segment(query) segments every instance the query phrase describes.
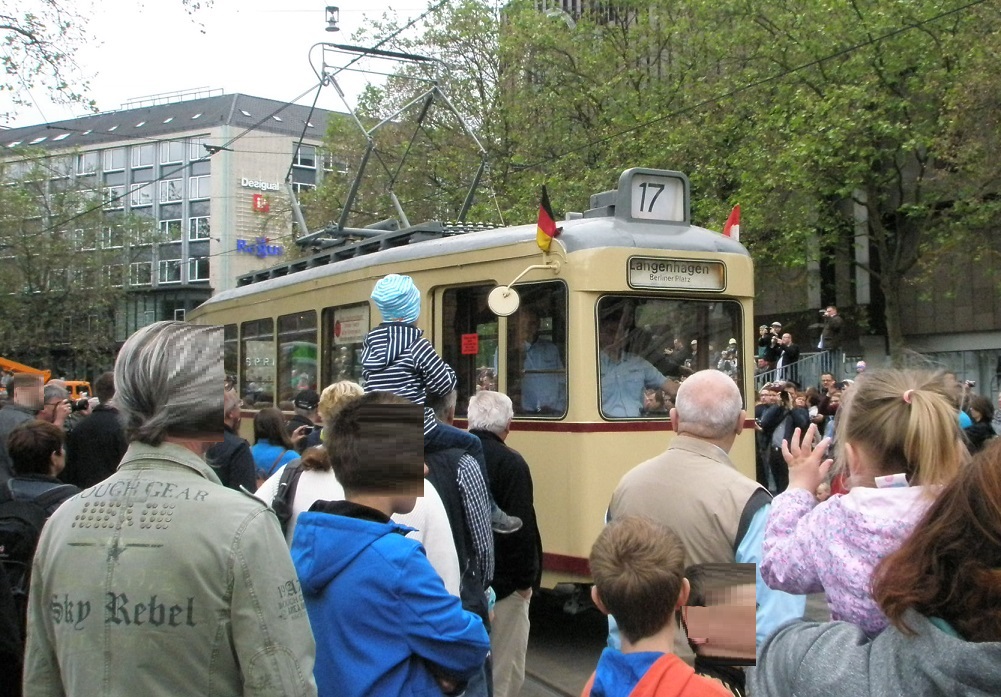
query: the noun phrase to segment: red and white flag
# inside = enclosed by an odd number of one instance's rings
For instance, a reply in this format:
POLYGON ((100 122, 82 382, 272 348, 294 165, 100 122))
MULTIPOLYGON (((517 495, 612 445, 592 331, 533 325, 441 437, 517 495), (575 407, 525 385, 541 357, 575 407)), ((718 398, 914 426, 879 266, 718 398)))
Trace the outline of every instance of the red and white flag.
POLYGON ((740 206, 736 205, 732 210, 723 228, 722 234, 733 238, 734 240, 739 242, 740 234, 740 206))

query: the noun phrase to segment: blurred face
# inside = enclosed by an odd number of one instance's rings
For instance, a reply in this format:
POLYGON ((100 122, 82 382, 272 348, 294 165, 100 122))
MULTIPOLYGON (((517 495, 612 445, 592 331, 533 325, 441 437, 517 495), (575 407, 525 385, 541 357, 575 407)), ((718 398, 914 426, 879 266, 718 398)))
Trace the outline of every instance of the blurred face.
POLYGON ((806 408, 807 404, 806 402, 806 398, 802 396, 797 396, 794 401, 796 407, 806 408))
POLYGON ((17 403, 32 409, 39 410, 44 407, 43 393, 44 387, 40 381, 35 385, 14 388, 14 399, 17 403))
POLYGON ((787 333, 786 333, 782 335, 782 339, 781 340, 783 344, 788 346, 792 344, 792 339, 791 334, 787 333))
POLYGON ((825 390, 829 390, 834 383, 835 382, 832 375, 828 374, 823 374, 821 377, 821 385, 825 390))

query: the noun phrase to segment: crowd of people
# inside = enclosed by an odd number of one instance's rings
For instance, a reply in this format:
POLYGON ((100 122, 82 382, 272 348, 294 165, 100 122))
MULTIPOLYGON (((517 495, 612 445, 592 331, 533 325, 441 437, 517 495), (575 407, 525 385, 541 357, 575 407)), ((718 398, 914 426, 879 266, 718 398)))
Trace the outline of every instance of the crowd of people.
MULTIPOLYGON (((244 404, 222 370, 222 329, 162 321, 139 330, 123 345, 113 371, 94 381, 100 405, 70 425, 66 389, 17 373, 9 381, 10 402, 0 410, 0 503, 30 504, 39 532, 27 566, 0 566, 0 675, 26 695, 102 694, 383 695, 426 694, 517 697, 524 681, 531 599, 540 582, 542 555, 529 463, 505 442, 525 399, 537 410, 549 404, 539 384, 526 384, 516 397, 480 388, 468 403, 468 432, 454 427, 456 376, 415 326, 421 297, 407 277, 391 276, 377 283, 372 296, 384 319, 364 342, 365 385, 342 380, 318 392, 306 385, 296 393, 291 414, 265 407, 254 414, 253 444, 239 436, 244 404)), ((801 392, 792 380, 766 386, 755 409, 758 458, 757 482, 739 473, 729 455, 747 420, 739 388, 727 371, 709 368, 672 381, 621 346, 620 317, 607 316, 601 324, 602 374, 622 389, 602 389, 603 411, 635 416, 643 389, 661 392, 674 434, 663 453, 632 468, 616 486, 590 557, 593 602, 609 619, 609 643, 582 695, 989 695, 1001 694, 1001 442, 991 442, 994 409, 948 375, 906 370, 864 370, 849 384, 827 372, 817 388, 801 392), (805 594, 824 593, 832 622, 806 622, 805 594)))

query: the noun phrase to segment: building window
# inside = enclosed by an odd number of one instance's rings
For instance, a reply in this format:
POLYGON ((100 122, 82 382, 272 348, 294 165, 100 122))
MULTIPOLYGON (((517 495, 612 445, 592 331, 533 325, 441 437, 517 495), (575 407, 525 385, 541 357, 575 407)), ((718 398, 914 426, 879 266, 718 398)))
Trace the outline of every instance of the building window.
POLYGON ((163 284, 181 283, 181 261, 176 259, 171 260, 159 260, 159 266, 158 283, 163 284))
POLYGON ((170 243, 182 241, 182 220, 178 219, 160 221, 161 243, 170 243))
POLYGON ((210 217, 193 217, 189 219, 189 241, 209 240, 211 236, 210 217))
POLYGON ((300 145, 297 149, 294 161, 295 166, 303 167, 312 169, 316 169, 316 150, 315 146, 307 145, 300 145))
POLYGON ((105 210, 112 210, 124 208, 125 186, 106 186, 104 190, 104 206, 105 210))
POLYGON ((120 248, 124 246, 124 232, 118 224, 111 226, 103 226, 101 233, 101 247, 107 249, 120 248))
POLYGON ((209 280, 210 270, 210 260, 206 257, 197 257, 189 259, 188 276, 188 281, 205 281, 209 280))
POLYGON ((132 207, 147 206, 152 204, 152 188, 151 184, 147 183, 132 186, 130 193, 130 203, 132 207))
POLYGON ((51 158, 48 164, 48 168, 52 179, 69 177, 73 169, 73 162, 70 156, 59 156, 51 158))
POLYGON ((320 153, 321 155, 322 167, 325 172, 332 173, 334 172, 342 174, 347 173, 348 169, 347 162, 335 158, 334 153, 324 150, 320 153))
POLYGON ((151 285, 152 281, 152 263, 147 261, 142 262, 134 262, 130 264, 130 275, 129 279, 130 285, 136 286, 151 285))
POLYGON ((79 154, 76 159, 76 173, 79 175, 88 175, 95 174, 98 168, 101 156, 100 151, 92 151, 79 154))
POLYGON ((306 183, 298 182, 292 182, 292 188, 295 193, 298 196, 305 192, 315 189, 315 185, 306 183))
POLYGON ((124 273, 123 266, 119 264, 114 264, 105 268, 106 276, 108 283, 113 287, 121 287, 123 284, 123 275, 124 273))
POLYGON ((159 182, 159 202, 162 203, 181 201, 183 197, 183 180, 179 179, 171 179, 159 182))
POLYGON ((125 148, 115 148, 104 151, 103 156, 103 170, 106 172, 122 170, 125 168, 126 158, 125 148))
POLYGON ((132 168, 151 166, 155 163, 155 144, 149 143, 132 147, 132 168))
POLYGON ((76 229, 74 232, 74 236, 79 242, 79 249, 82 251, 89 251, 96 250, 98 245, 98 234, 93 230, 76 229))
POLYGON ((184 141, 165 141, 160 143, 160 163, 165 164, 178 163, 183 162, 184 154, 184 141))
POLYGON ((188 143, 189 150, 188 157, 191 161, 205 159, 210 155, 204 146, 208 139, 201 137, 190 139, 188 143))
POLYGON ((208 198, 210 195, 210 175, 203 175, 205 176, 189 177, 189 200, 208 198))

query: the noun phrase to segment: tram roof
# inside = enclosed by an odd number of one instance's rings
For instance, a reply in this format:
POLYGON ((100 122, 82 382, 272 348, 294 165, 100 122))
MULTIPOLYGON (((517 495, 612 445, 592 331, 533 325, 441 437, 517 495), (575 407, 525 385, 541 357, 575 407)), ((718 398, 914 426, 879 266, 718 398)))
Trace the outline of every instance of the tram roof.
MULTIPOLYGON (((530 242, 535 246, 537 226, 533 224, 481 230, 415 242, 335 261, 255 282, 218 293, 204 304, 212 304, 373 266, 515 245, 530 242)), ((562 232, 555 242, 564 246, 568 254, 591 249, 612 248, 661 249, 688 252, 725 253, 750 256, 745 247, 731 238, 698 226, 627 220, 612 216, 578 218, 559 222, 562 232)))

